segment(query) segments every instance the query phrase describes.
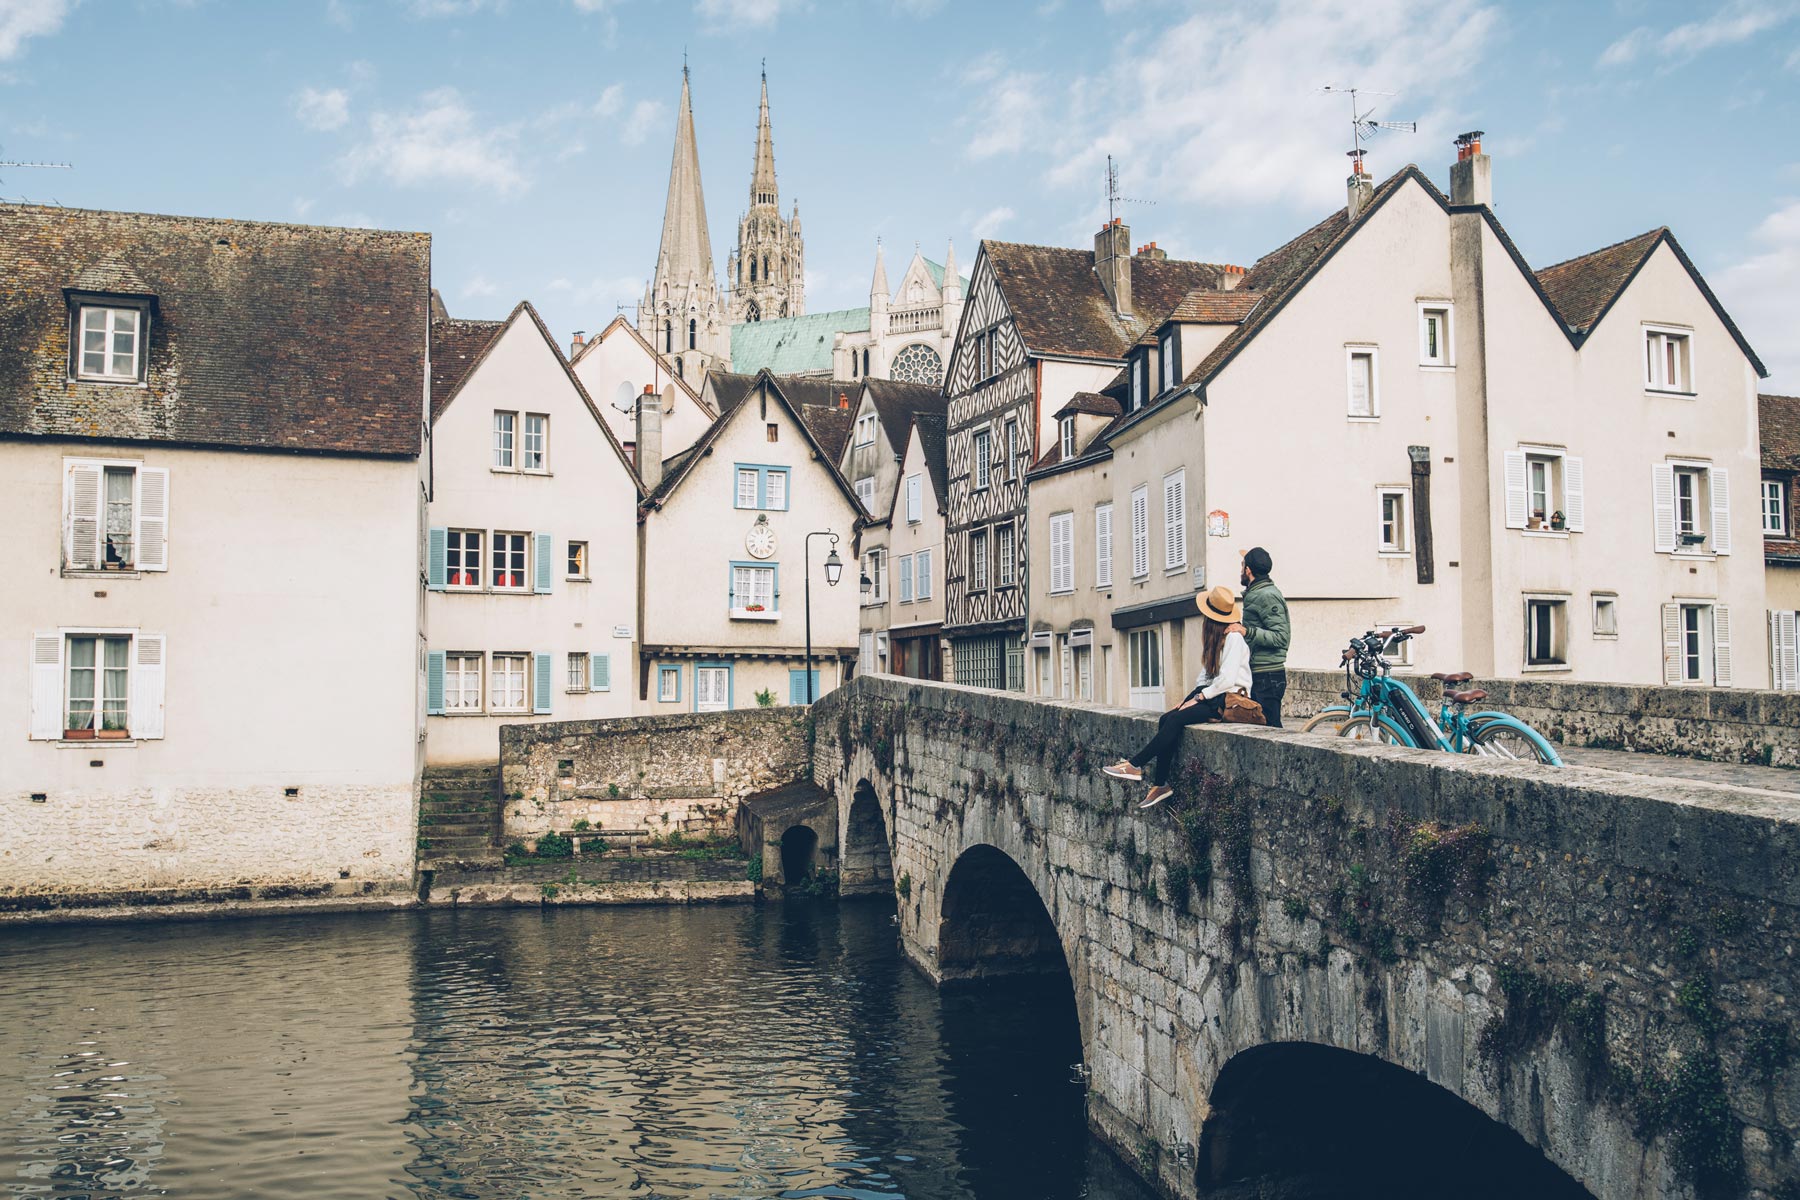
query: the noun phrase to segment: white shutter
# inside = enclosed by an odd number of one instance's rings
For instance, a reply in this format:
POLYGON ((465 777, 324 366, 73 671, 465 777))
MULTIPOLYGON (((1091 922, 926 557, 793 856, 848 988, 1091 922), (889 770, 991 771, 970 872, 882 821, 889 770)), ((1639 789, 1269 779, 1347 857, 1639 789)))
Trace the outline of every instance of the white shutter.
POLYGON ((1664 678, 1666 684, 1676 684, 1683 681, 1682 654, 1681 605, 1672 603, 1663 605, 1664 678))
POLYGON ((1655 551, 1659 553, 1672 553, 1676 547, 1676 527, 1674 489, 1674 467, 1667 463, 1652 464, 1653 478, 1653 502, 1655 551))
POLYGON ((1711 546, 1714 553, 1722 555, 1731 553, 1729 471, 1722 467, 1714 467, 1709 470, 1708 487, 1710 495, 1712 515, 1711 546))
POLYGON ((61 735, 63 727, 62 700, 62 635, 56 631, 34 633, 32 641, 30 708, 30 738, 37 740, 57 740, 61 735))
POLYGON ((918 599, 922 600, 930 598, 932 585, 931 572, 931 554, 929 550, 919 552, 916 558, 917 571, 916 586, 916 594, 918 599))
POLYGON ((1185 522, 1185 472, 1177 472, 1164 478, 1165 552, 1165 569, 1178 569, 1186 563, 1185 522))
POLYGON ((1131 494, 1131 529, 1133 577, 1142 577, 1148 575, 1148 510, 1147 489, 1139 488, 1131 494))
POLYGON ((1526 456, 1524 451, 1504 451, 1505 513, 1505 524, 1507 528, 1526 529, 1528 512, 1526 456))
POLYGON ((921 480, 918 475, 908 476, 906 483, 906 517, 909 522, 917 522, 921 520, 921 480))
POLYGON ((1728 605, 1716 604, 1712 608, 1713 618, 1715 685, 1719 687, 1733 687, 1731 647, 1730 611, 1728 605))
POLYGON ((1772 614, 1775 635, 1773 641, 1781 681, 1776 686, 1783 690, 1800 690, 1800 612, 1786 611, 1772 614))
POLYGON ((1096 508, 1095 515, 1096 547, 1096 581, 1099 586, 1111 587, 1113 579, 1113 565, 1112 506, 1108 504, 1096 508))
POLYGON ((1565 457, 1563 461, 1564 511, 1567 529, 1572 532, 1584 532, 1585 526, 1584 463, 1580 457, 1565 457))
POLYGON ((128 723, 132 736, 137 739, 160 738, 164 737, 164 711, 166 640, 165 635, 140 635, 134 639, 135 662, 132 669, 130 707, 128 723))
POLYGON ((89 570, 99 569, 99 541, 102 467, 89 463, 69 464, 65 478, 64 501, 64 558, 69 568, 89 570))
POLYGON ((168 540, 169 471, 165 468, 141 468, 138 472, 138 490, 136 552, 136 567, 143 571, 166 571, 168 562, 168 540))
POLYGON ((1050 591, 1055 592, 1073 591, 1072 559, 1072 514, 1053 515, 1050 520, 1050 591))
POLYGON ((898 598, 900 602, 911 602, 913 598, 913 559, 911 555, 900 557, 898 561, 898 598))

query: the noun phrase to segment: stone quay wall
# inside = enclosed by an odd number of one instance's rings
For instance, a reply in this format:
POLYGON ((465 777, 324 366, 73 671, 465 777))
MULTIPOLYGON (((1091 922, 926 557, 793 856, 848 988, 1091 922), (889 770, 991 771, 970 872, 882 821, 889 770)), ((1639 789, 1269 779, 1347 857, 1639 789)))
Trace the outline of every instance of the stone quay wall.
POLYGON ((529 839, 553 830, 568 830, 580 819, 601 832, 640 830, 659 840, 676 831, 689 835, 728 833, 734 828, 739 803, 748 795, 804 778, 807 772, 806 709, 786 707, 665 716, 504 726, 499 741, 506 839, 529 839))
MULTIPOLYGON (((1637 751, 1729 762, 1800 768, 1800 692, 1590 683, 1544 679, 1475 680, 1462 687, 1487 689, 1489 696, 1481 705, 1517 715, 1560 745, 1637 751)), ((1326 705, 1340 703, 1345 684, 1342 671, 1290 670, 1283 717, 1297 725, 1326 705)), ((1421 696, 1435 716, 1442 687, 1431 678, 1396 672, 1421 696)))
POLYGON ((1800 1070, 1790 1065, 1800 973, 1800 812, 1771 798, 1705 785, 1408 751, 1286 731, 1209 726, 1187 731, 1176 797, 1153 811, 1135 807, 1143 788, 1106 779, 1099 767, 1138 748, 1154 729, 1154 716, 869 675, 816 704, 815 777, 846 813, 861 781, 875 789, 887 827, 906 954, 938 980, 992 928, 991 958, 1039 952, 1011 935, 1004 914, 959 929, 952 919, 979 899, 947 893, 957 864, 1011 859, 1051 918, 1072 980, 1089 1071, 1089 1123, 1165 1194, 1192 1198, 1206 1189, 1208 1150, 1230 1108, 1213 1086, 1235 1056, 1277 1042, 1314 1043, 1373 1057, 1415 1073, 1510 1128, 1601 1200, 1717 1194, 1786 1198, 1800 1184, 1800 1070))

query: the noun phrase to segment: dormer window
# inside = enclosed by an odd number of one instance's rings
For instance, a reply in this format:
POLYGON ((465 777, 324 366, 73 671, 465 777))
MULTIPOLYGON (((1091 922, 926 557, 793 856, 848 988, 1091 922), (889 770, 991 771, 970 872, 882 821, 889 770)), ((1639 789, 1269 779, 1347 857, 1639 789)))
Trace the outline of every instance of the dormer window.
POLYGON ((1136 411, 1144 406, 1146 379, 1145 354, 1138 354, 1131 359, 1130 374, 1130 411, 1136 411))
POLYGON ((1073 417, 1065 417, 1060 420, 1061 457, 1065 462, 1075 457, 1075 422, 1073 417))
POLYGON ((71 345, 71 371, 75 378, 88 381, 137 383, 143 379, 144 351, 148 322, 148 309, 145 305, 95 299, 74 306, 71 345))
POLYGON ((1167 392, 1175 387, 1177 382, 1176 337, 1174 330, 1170 330, 1161 336, 1159 351, 1160 358, 1161 386, 1160 391, 1167 392))

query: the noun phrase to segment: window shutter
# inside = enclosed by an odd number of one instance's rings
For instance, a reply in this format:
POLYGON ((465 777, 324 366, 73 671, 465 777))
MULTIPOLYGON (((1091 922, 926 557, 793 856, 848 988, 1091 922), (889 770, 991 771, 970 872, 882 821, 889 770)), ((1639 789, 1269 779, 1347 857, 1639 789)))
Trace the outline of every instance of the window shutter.
POLYGON ((1728 605, 1714 604, 1713 616, 1715 683, 1718 687, 1733 687, 1731 648, 1730 610, 1728 605))
POLYGON ((533 655, 534 662, 533 679, 533 713, 540 715, 551 713, 553 676, 552 671, 552 655, 547 652, 538 652, 533 655))
POLYGON ((803 705, 807 704, 806 687, 806 675, 803 670, 789 669, 790 683, 789 705, 803 705))
POLYGON ((447 567, 447 528, 431 528, 428 533, 427 582, 429 590, 443 591, 446 587, 447 567))
POLYGON ((1563 461, 1564 511, 1567 530, 1574 532, 1584 532, 1585 526, 1584 463, 1580 457, 1565 457, 1563 461))
POLYGON ((1131 499, 1131 524, 1133 575, 1139 577, 1148 575, 1147 491, 1141 488, 1133 492, 1131 499))
POLYGON ((590 655, 590 690, 599 692, 610 691, 610 655, 606 653, 595 653, 590 655))
POLYGON ((1771 640, 1775 662, 1774 685, 1777 690, 1800 690, 1800 614, 1792 610, 1771 613, 1771 640))
POLYGON ((141 634, 134 640, 135 662, 133 666, 128 724, 132 737, 140 739, 155 739, 164 737, 164 715, 166 636, 159 634, 147 635, 141 634))
POLYGON ((1726 468, 1714 467, 1709 470, 1708 485, 1711 503, 1713 527, 1711 531, 1711 548, 1715 554, 1723 555, 1731 553, 1729 472, 1726 468))
POLYGON ((1526 456, 1524 452, 1514 450, 1504 452, 1505 512, 1505 524, 1507 528, 1526 529, 1528 512, 1526 456))
POLYGON ((65 480, 65 561, 72 569, 99 569, 99 539, 102 468, 91 464, 74 464, 69 467, 65 480))
POLYGON ((1676 530, 1674 488, 1674 468, 1670 463, 1652 464, 1653 476, 1653 500, 1655 551, 1659 553, 1672 553, 1676 547, 1676 530))
POLYGON ((1185 520, 1185 476, 1183 472, 1164 479, 1165 539, 1165 569, 1180 568, 1186 561, 1185 520))
POLYGON ((534 591, 539 594, 551 593, 555 560, 554 541, 550 533, 536 533, 535 584, 534 591))
POLYGON ((442 715, 445 710, 445 693, 446 655, 444 651, 433 650, 427 653, 426 688, 426 711, 428 715, 442 715))
POLYGON ((1111 586, 1113 579, 1113 565, 1112 506, 1109 504, 1096 509, 1095 518, 1096 540, 1096 583, 1101 586, 1111 586))
POLYGON ((57 740, 63 731, 62 695, 62 661, 63 639, 57 630, 33 634, 30 703, 30 738, 37 740, 57 740))
POLYGON ((136 566, 141 571, 167 571, 167 541, 168 527, 169 473, 167 468, 141 468, 138 473, 138 496, 136 549, 136 566))
POLYGON ((909 556, 902 556, 898 561, 898 598, 900 602, 910 602, 913 598, 913 558, 909 556))
POLYGON ((1683 682, 1682 661, 1681 613, 1679 604, 1664 604, 1663 609, 1664 675, 1665 683, 1674 684, 1683 682))
POLYGON ((917 566, 916 594, 919 599, 929 598, 931 594, 931 555, 930 550, 922 551, 916 556, 917 566))

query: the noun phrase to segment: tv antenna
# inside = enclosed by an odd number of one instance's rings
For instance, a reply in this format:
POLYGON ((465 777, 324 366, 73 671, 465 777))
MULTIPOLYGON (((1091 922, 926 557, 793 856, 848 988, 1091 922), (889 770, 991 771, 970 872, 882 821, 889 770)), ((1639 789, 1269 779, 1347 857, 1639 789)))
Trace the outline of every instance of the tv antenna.
POLYGON ((11 169, 72 169, 72 163, 63 162, 24 161, 12 160, 0 160, 0 170, 11 169))
POLYGON ((1154 205, 1155 201, 1131 198, 1120 195, 1118 189, 1118 167, 1114 157, 1107 155, 1106 182, 1109 226, 1117 217, 1119 206, 1123 204, 1154 205))
POLYGON ((1374 119, 1375 106, 1362 107, 1364 97, 1392 97, 1398 93, 1346 86, 1326 85, 1319 92, 1334 95, 1348 95, 1351 101, 1353 136, 1353 157, 1359 158, 1364 144, 1381 131, 1417 132, 1417 122, 1382 121, 1374 119))

